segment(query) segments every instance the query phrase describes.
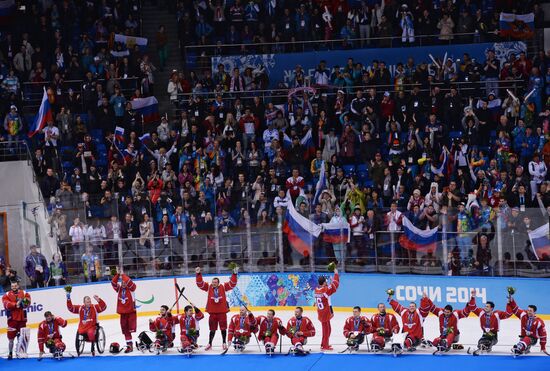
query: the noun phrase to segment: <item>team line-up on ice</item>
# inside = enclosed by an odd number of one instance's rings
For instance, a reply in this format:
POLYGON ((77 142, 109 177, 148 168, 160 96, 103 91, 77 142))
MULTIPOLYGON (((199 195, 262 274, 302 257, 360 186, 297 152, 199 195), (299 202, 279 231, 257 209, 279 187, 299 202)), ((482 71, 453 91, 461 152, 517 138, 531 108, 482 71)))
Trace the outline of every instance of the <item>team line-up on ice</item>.
MULTIPOLYGON (((461 349, 458 321, 472 313, 479 317, 482 334, 473 355, 488 352, 497 344, 500 322, 514 315, 520 319, 521 325, 519 340, 511 350, 515 356, 529 353, 532 346, 539 343, 541 351, 546 353, 546 333, 544 321, 537 316, 537 307, 531 303, 525 310, 519 308, 513 297, 515 290, 509 286, 506 311, 496 310, 493 302, 487 301, 483 308, 476 306, 476 291, 472 290, 470 300, 463 309, 453 309, 451 304, 439 309, 424 292, 419 306, 412 301, 406 308, 393 298, 394 289, 387 289, 387 301, 396 314, 387 313, 385 303, 378 304, 377 311, 370 319, 361 315, 361 307, 354 307, 352 316, 346 319, 343 332, 347 340, 347 352, 358 351, 361 344, 366 343, 367 350, 377 352, 388 351, 396 355, 404 351, 415 351, 417 347, 434 347, 434 354, 461 349), (440 335, 434 339, 426 339, 423 335, 424 319, 431 313, 438 316, 440 335), (396 316, 400 316, 403 326, 399 325, 396 316)), ((316 330, 312 320, 303 315, 303 308, 296 307, 293 316, 285 326, 271 308, 265 315, 256 316, 241 301, 240 311, 228 320, 229 305, 227 299, 227 293, 237 286, 238 267, 232 265, 233 272, 228 282, 222 284, 216 277, 209 283, 204 281, 199 267, 196 268, 196 285, 207 294, 206 309, 209 327, 208 343, 204 349, 211 350, 216 331, 220 330, 223 343, 223 354, 227 353, 230 343, 235 352, 242 352, 253 336, 260 347, 260 342, 268 355, 273 355, 279 342, 279 350, 285 335, 291 341, 290 354, 305 355, 309 353, 304 347, 310 337, 315 336, 316 330)), ((135 344, 139 350, 160 353, 174 346, 176 339, 176 325, 180 327, 180 341, 179 352, 189 354, 198 349, 199 323, 206 315, 186 298, 183 289, 176 285, 179 295, 172 308, 162 304, 158 317, 149 321, 149 331, 141 331, 135 344), (182 315, 172 315, 171 310, 181 298, 189 302, 182 315)), ((67 310, 79 316, 76 344, 78 354, 82 353, 85 343, 91 343, 91 354, 105 350, 105 335, 98 321, 98 314, 106 310, 106 304, 98 295, 92 296, 97 304, 93 304, 90 296, 85 296, 81 305, 74 304, 71 298, 72 287, 66 286, 67 310)), ((16 353, 17 358, 27 358, 27 349, 30 339, 30 330, 26 326, 26 309, 31 303, 30 294, 21 289, 17 282, 12 282, 10 291, 1 298, 8 320, 9 359, 13 358, 14 342, 17 338, 16 353)), ((117 312, 120 316, 120 327, 127 344, 123 347, 116 343, 111 344, 110 349, 112 353, 124 352, 129 353, 134 351, 133 333, 137 331, 137 316, 134 296, 138 286, 119 268, 111 283, 117 295, 117 312)), ((338 271, 332 263, 328 268, 335 273, 330 282, 323 276, 319 277, 317 286, 314 290, 315 303, 322 332, 321 352, 333 350, 330 344, 332 310, 330 298, 338 289, 340 283, 338 271)), ((55 358, 62 359, 66 346, 62 339, 61 328, 66 327, 68 321, 46 310, 44 321, 39 324, 37 339, 41 358, 48 350, 55 358)))

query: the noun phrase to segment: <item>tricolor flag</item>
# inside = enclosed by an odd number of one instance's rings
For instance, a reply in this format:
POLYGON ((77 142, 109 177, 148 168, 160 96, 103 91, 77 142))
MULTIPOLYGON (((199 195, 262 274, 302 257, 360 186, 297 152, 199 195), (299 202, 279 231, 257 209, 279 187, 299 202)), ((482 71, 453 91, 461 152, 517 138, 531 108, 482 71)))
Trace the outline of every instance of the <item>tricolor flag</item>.
POLYGON ((550 255, 550 250, 549 227, 549 223, 548 223, 528 233, 532 248, 538 260, 544 259, 545 261, 550 255))
POLYGON ((350 224, 344 220, 340 222, 323 223, 322 226, 323 230, 323 234, 322 239, 326 242, 334 244, 344 244, 350 242, 350 224))
POLYGON ((301 140, 300 142, 302 146, 303 146, 305 151, 303 156, 307 159, 315 156, 315 146, 313 140, 312 133, 312 129, 310 128, 301 140))
POLYGON ((327 188, 326 165, 324 159, 321 163, 321 168, 319 176, 319 179, 316 185, 316 190, 313 201, 313 205, 317 205, 319 203, 321 195, 323 190, 327 189, 327 188))
POLYGON ((119 141, 120 142, 124 142, 124 135, 125 129, 121 127, 117 126, 115 128, 115 140, 119 141))
POLYGON ((150 143, 151 139, 151 137, 150 133, 146 133, 140 137, 139 136, 139 140, 143 143, 142 144, 146 145, 150 143))
POLYGON ((153 122, 160 121, 160 118, 158 108, 158 100, 153 96, 143 98, 137 98, 131 101, 132 109, 134 109, 138 114, 143 116, 143 123, 147 124, 153 122))
POLYGON ((438 228, 436 227, 432 229, 422 230, 414 226, 412 222, 407 218, 403 216, 402 223, 404 234, 399 238, 399 242, 403 248, 423 252, 432 252, 435 250, 437 242, 437 234, 438 228))
POLYGON ((46 89, 44 88, 43 96, 41 104, 39 110, 29 131, 28 136, 30 139, 36 134, 40 132, 46 125, 48 121, 53 121, 53 117, 52 110, 50 103, 48 99, 48 95, 46 89))
POLYGON ((148 39, 146 38, 140 37, 128 36, 120 34, 115 34, 114 37, 114 41, 117 42, 123 43, 127 45, 129 49, 131 49, 136 45, 145 47, 148 43, 148 39))
POLYGON ((298 213, 290 200, 289 200, 284 223, 283 226, 283 231, 286 235, 291 246, 297 251, 304 256, 310 256, 312 248, 315 241, 321 232, 322 227, 314 223, 304 216, 298 213))
POLYGON ((500 15, 500 27, 499 32, 500 36, 505 37, 511 37, 516 39, 520 39, 531 38, 534 36, 534 13, 522 14, 518 14, 506 13, 502 12, 500 15))

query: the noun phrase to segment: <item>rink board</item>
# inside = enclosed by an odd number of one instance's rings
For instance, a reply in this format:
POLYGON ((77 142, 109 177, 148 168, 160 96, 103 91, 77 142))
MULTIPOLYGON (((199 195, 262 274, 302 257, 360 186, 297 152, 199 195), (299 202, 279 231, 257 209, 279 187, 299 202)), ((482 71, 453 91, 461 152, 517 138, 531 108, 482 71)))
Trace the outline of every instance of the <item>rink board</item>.
POLYGON ((0 358, 0 369, 14 369, 20 367, 36 367, 43 371, 73 371, 77 368, 81 370, 110 370, 131 369, 135 371, 148 371, 160 369, 167 370, 181 370, 185 369, 194 371, 211 370, 249 370, 274 371, 289 370, 298 371, 307 370, 314 371, 337 370, 362 370, 366 367, 371 370, 443 370, 447 371, 482 370, 516 371, 520 369, 535 371, 550 369, 550 357, 529 357, 519 358, 492 356, 473 357, 448 355, 440 356, 403 355, 396 358, 389 355, 371 355, 367 354, 341 355, 327 355, 318 353, 302 357, 297 357, 278 355, 269 358, 264 355, 233 355, 229 354, 225 356, 193 356, 189 358, 184 356, 136 357, 84 357, 76 359, 67 359, 60 361, 46 359, 39 363, 35 359, 8 361, 0 358))
MULTIPOLYGON (((493 301, 498 309, 504 309, 507 301, 506 287, 511 286, 516 288, 516 299, 520 305, 535 304, 539 307, 538 312, 543 319, 550 319, 550 279, 469 277, 364 274, 342 274, 339 290, 332 297, 332 304, 335 311, 347 311, 354 306, 359 305, 367 312, 372 312, 378 303, 386 301, 385 289, 394 288, 396 299, 403 302, 419 301, 425 290, 437 306, 449 304, 461 309, 468 302, 471 288, 477 290, 478 306, 489 300, 493 301)), ((326 273, 283 273, 243 274, 239 276, 237 287, 228 294, 230 307, 235 308, 243 302, 251 308, 262 310, 273 307, 279 310, 291 309, 295 306, 311 307, 314 301, 312 287, 315 287, 318 276, 326 273)), ((177 293, 174 282, 185 288, 184 294, 198 307, 205 307, 206 294, 196 287, 194 276, 137 280, 136 298, 139 316, 150 316, 156 313, 161 305, 171 306, 175 301, 177 293)), ((28 322, 31 327, 43 320, 43 313, 48 310, 61 315, 67 316, 65 292, 62 287, 31 290, 32 304, 28 311, 28 322)), ((85 295, 98 295, 106 301, 107 309, 99 319, 113 319, 118 318, 116 314, 116 296, 109 282, 104 283, 73 285, 72 301, 79 304, 85 295)), ((0 310, 0 332, 5 332, 6 322, 5 311, 0 310)), ((186 302, 182 299, 173 312, 180 312, 186 302)), ((223 275, 219 278, 224 282, 230 277, 223 275)), ((205 276, 205 281, 210 281, 214 276, 205 276)))

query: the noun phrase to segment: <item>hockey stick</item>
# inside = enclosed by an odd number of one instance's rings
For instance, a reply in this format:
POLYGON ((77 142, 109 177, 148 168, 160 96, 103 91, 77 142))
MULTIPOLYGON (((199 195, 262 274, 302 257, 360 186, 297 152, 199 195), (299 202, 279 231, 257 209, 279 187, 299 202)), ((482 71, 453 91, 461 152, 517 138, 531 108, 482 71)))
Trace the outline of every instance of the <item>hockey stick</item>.
MULTIPOLYGON (((235 296, 248 313, 252 313, 251 312, 241 299, 242 298, 237 297, 236 293, 235 296)), ((254 336, 259 349, 260 353, 262 352, 261 347, 259 341, 255 332, 252 332, 254 336)))
POLYGON ((176 300, 170 308, 169 311, 170 312, 179 301, 182 296, 183 296, 183 292, 185 289, 185 287, 184 287, 180 289, 180 288, 177 282, 175 284, 177 290, 179 294, 176 300))

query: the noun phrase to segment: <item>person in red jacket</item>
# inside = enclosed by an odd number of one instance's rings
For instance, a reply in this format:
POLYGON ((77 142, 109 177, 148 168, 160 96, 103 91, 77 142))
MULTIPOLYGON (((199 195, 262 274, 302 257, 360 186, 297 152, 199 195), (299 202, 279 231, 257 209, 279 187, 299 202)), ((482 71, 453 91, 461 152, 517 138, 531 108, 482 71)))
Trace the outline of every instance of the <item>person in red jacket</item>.
POLYGON ((95 295, 93 297, 97 302, 99 304, 92 304, 91 298, 89 296, 85 296, 83 300, 83 305, 73 305, 70 296, 71 292, 67 292, 67 309, 72 313, 79 314, 79 323, 77 333, 85 337, 86 340, 92 343, 92 355, 95 355, 95 345, 96 329, 98 322, 98 314, 106 310, 107 306, 106 304, 99 296, 95 295))
POLYGON ((298 196, 302 193, 305 185, 305 181, 303 177, 299 175, 299 170, 296 168, 292 170, 292 176, 286 179, 286 187, 294 203, 298 196))
POLYGON ((380 302, 377 307, 378 312, 373 315, 371 319, 371 330, 373 335, 371 345, 371 349, 376 352, 376 351, 384 349, 386 342, 390 341, 393 335, 399 333, 400 327, 395 315, 386 312, 386 305, 380 302))
POLYGON ((234 315, 231 319, 229 324, 229 328, 228 341, 233 343, 234 349, 237 351, 243 351, 245 347, 249 342, 252 334, 257 332, 256 319, 252 313, 247 311, 247 309, 243 306, 241 306, 239 313, 234 315))
POLYGON ((359 345, 363 343, 366 335, 372 331, 371 329, 372 325, 369 319, 361 315, 361 309, 358 305, 353 308, 353 315, 347 318, 344 325, 343 333, 347 340, 347 345, 351 351, 352 350, 356 351, 359 349, 359 345))
POLYGON ((407 333, 404 344, 405 349, 412 351, 416 350, 416 348, 421 342, 423 338, 423 323, 429 312, 423 308, 418 309, 416 303, 410 302, 408 308, 404 307, 395 300, 392 299, 392 295, 388 295, 388 299, 394 311, 401 316, 403 327, 403 332, 407 333))
POLYGON ((428 311, 436 315, 439 319, 440 336, 434 339, 431 344, 441 351, 449 351, 452 345, 459 342, 460 334, 458 327, 458 321, 463 318, 467 318, 469 314, 469 308, 468 304, 463 310, 453 310, 452 305, 447 305, 443 308, 436 307, 424 291, 421 301, 421 307, 423 312, 428 311))
POLYGON ((159 316, 155 319, 149 319, 149 330, 156 333, 156 339, 154 344, 155 348, 159 351, 164 351, 168 348, 173 346, 173 328, 175 321, 171 314, 169 308, 165 305, 160 306, 159 316))
POLYGON ((334 349, 329 345, 329 340, 331 332, 331 326, 330 319, 334 316, 331 304, 330 297, 332 295, 336 292, 339 286, 339 277, 338 270, 334 269, 334 277, 330 286, 328 283, 326 277, 322 276, 318 277, 318 286, 314 292, 315 301, 319 320, 322 326, 322 333, 321 350, 325 350, 329 351, 334 349))
POLYGON ((11 282, 11 290, 4 294, 2 298, 2 302, 6 313, 8 329, 7 334, 9 345, 8 359, 11 360, 13 357, 14 338, 18 337, 18 349, 20 349, 19 343, 24 339, 20 339, 20 333, 23 328, 26 328, 27 314, 25 310, 31 303, 31 296, 23 290, 20 289, 18 282, 11 282))
POLYGON ((258 337, 261 342, 263 342, 267 354, 273 354, 275 350, 276 345, 279 340, 279 334, 284 335, 286 334, 286 330, 281 320, 277 317, 275 317, 275 311, 272 309, 268 309, 266 316, 260 316, 256 319, 258 326, 259 333, 258 337))
POLYGON ((520 319, 521 327, 520 341, 512 347, 512 353, 519 355, 527 353, 530 351, 531 346, 536 345, 540 339, 540 344, 541 352, 547 353, 546 350, 547 335, 545 327, 545 322, 536 315, 537 308, 536 305, 528 305, 527 311, 520 309, 511 294, 507 306, 507 312, 515 315, 520 319))
POLYGON ((221 331, 223 343, 223 349, 227 350, 226 336, 227 332, 227 314, 229 311, 229 306, 227 301, 226 292, 231 290, 237 286, 237 268, 235 268, 229 281, 220 286, 219 278, 213 278, 211 283, 209 284, 203 281, 200 266, 195 269, 196 275, 196 283, 198 288, 208 293, 206 308, 206 312, 209 313, 209 326, 210 330, 209 337, 209 343, 205 350, 209 350, 212 349, 212 344, 217 328, 219 327, 221 331))
POLYGON ((480 308, 476 306, 476 290, 471 290, 471 298, 468 304, 469 311, 479 317, 481 330, 482 329, 483 335, 478 341, 477 350, 473 353, 477 355, 481 351, 490 351, 494 345, 498 343, 498 336, 500 321, 508 318, 513 315, 510 313, 494 309, 496 305, 491 301, 487 301, 484 308, 480 308))
POLYGON ((200 329, 199 325, 199 321, 204 318, 204 314, 200 310, 200 309, 191 305, 187 305, 184 309, 184 314, 177 317, 177 323, 179 323, 180 329, 180 333, 181 347, 182 351, 191 351, 198 347, 197 344, 200 329))
POLYGON ((135 295, 136 285, 128 276, 123 273, 122 269, 117 267, 117 272, 111 281, 112 287, 117 294, 117 312, 120 316, 120 322, 121 330, 125 338, 127 346, 126 345, 125 353, 129 353, 133 351, 132 333, 136 332, 137 320, 135 302, 135 295), (119 278, 121 282, 119 284, 119 278))
POLYGON ((54 356, 54 358, 61 358, 66 347, 62 340, 62 337, 60 332, 60 328, 65 328, 67 325, 67 321, 60 317, 56 317, 49 311, 44 313, 45 320, 41 322, 38 328, 38 333, 39 357, 42 358, 44 351, 44 344, 54 356))
POLYGON ((295 351, 298 353, 304 353, 303 345, 307 344, 307 338, 315 336, 315 329, 313 324, 311 320, 307 317, 303 316, 303 307, 296 307, 295 310, 294 316, 288 321, 286 329, 286 334, 290 339, 295 351))

